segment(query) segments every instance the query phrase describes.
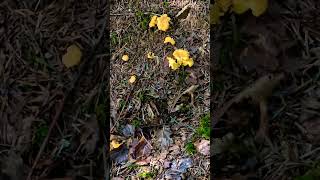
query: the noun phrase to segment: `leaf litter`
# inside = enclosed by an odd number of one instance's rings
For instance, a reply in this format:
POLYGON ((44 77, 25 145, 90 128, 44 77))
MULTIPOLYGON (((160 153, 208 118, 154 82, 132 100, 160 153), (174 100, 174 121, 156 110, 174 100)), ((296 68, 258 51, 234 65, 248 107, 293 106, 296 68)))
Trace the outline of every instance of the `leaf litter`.
POLYGON ((195 159, 183 151, 186 139, 196 134, 194 129, 199 126, 200 116, 208 112, 209 104, 201 101, 201 94, 208 90, 208 59, 208 42, 209 24, 206 14, 209 10, 209 6, 204 2, 188 2, 178 3, 174 1, 169 1, 167 10, 162 10, 162 4, 134 4, 136 17, 126 16, 118 9, 124 5, 120 2, 111 7, 111 21, 118 26, 111 27, 111 31, 118 32, 124 29, 120 36, 123 40, 127 35, 131 39, 126 43, 118 44, 111 50, 113 54, 118 55, 124 50, 131 52, 130 61, 123 63, 117 62, 111 63, 112 69, 110 86, 114 102, 126 102, 124 109, 126 116, 119 117, 119 124, 112 130, 112 135, 121 134, 125 146, 129 149, 128 160, 121 163, 113 164, 111 171, 112 177, 120 177, 130 176, 137 178, 163 179, 167 170, 173 170, 174 176, 180 178, 186 176, 199 177, 203 179, 208 179, 208 167, 200 169, 192 169, 192 165, 196 162, 202 161, 209 162, 209 157, 203 156, 199 159, 195 159), (125 80, 133 74, 137 74, 137 79, 131 90, 127 89, 128 84, 125 80), (172 112, 183 103, 180 110, 172 112), (145 29, 140 25, 145 22, 145 29), (128 96, 128 91, 133 93, 128 96), (198 78, 205 78, 198 81, 198 78), (133 165, 123 165, 127 163, 133 165), (172 58, 171 62, 167 61, 172 58), (130 166, 138 166, 133 168, 130 166))
MULTIPOLYGON (((254 17, 249 13, 245 13, 240 16, 231 12, 223 12, 224 16, 211 14, 216 23, 214 27, 217 34, 215 41, 216 49, 215 75, 214 86, 212 90, 214 99, 211 103, 214 108, 213 125, 212 123, 213 132, 212 151, 214 162, 220 166, 214 166, 213 177, 217 179, 245 179, 253 177, 259 179, 293 179, 305 178, 309 172, 313 172, 313 164, 317 162, 316 152, 319 147, 318 132, 318 98, 316 94, 318 87, 318 68, 316 48, 320 46, 319 40, 313 32, 319 31, 316 25, 320 22, 314 19, 316 11, 313 7, 318 7, 319 3, 313 0, 307 2, 287 1, 280 2, 269 0, 267 11, 258 17, 254 17), (301 8, 305 13, 298 17, 297 8, 301 8), (291 162, 302 162, 292 166, 291 162), (226 138, 229 134, 234 138, 226 138)), ((216 8, 215 13, 222 11, 222 9, 216 8)), ((243 11, 249 8, 244 6, 243 11)))

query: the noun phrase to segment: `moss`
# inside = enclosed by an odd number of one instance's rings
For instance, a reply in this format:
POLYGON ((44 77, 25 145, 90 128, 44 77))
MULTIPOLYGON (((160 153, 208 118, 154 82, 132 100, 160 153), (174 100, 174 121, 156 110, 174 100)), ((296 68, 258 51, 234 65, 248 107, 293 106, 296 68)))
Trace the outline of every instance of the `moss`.
POLYGON ((185 148, 186 152, 190 155, 192 155, 196 153, 196 149, 193 143, 192 142, 188 142, 185 146, 185 148))
POLYGON ((208 114, 206 115, 200 119, 200 123, 199 126, 196 131, 197 131, 197 134, 202 137, 209 140, 210 138, 210 131, 211 133, 210 124, 210 114, 208 114))

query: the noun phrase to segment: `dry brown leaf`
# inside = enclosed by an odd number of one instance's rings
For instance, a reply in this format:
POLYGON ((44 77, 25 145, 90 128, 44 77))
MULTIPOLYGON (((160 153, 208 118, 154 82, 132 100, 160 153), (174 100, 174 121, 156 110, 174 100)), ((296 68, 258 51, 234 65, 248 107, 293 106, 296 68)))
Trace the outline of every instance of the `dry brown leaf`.
POLYGON ((63 55, 62 60, 63 64, 68 68, 72 67, 79 64, 81 60, 82 54, 82 53, 79 47, 75 45, 72 45, 68 47, 67 50, 66 54, 63 55))
POLYGON ((132 143, 132 146, 129 151, 130 157, 133 160, 145 160, 150 155, 152 148, 151 144, 143 137, 142 136, 138 143, 132 143))
POLYGON ((168 127, 164 127, 158 131, 158 139, 159 145, 161 149, 165 149, 169 147, 173 142, 173 141, 170 136, 171 136, 172 133, 170 128, 168 127))
POLYGON ((206 156, 209 155, 210 155, 210 141, 206 140, 202 140, 199 142, 195 143, 196 148, 198 152, 206 156))

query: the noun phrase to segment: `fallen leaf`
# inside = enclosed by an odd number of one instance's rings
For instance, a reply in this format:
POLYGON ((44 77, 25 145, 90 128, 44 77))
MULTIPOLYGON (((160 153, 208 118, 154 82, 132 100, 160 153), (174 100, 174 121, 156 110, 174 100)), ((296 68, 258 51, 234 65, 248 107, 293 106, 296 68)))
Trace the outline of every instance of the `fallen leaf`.
POLYGON ((195 144, 197 151, 206 156, 210 155, 210 141, 206 140, 201 140, 201 141, 195 144))
POLYGON ((122 133, 125 137, 129 137, 134 136, 135 130, 135 126, 128 124, 122 129, 122 133))
POLYGON ((169 147, 173 142, 173 141, 170 136, 171 136, 172 133, 170 128, 165 126, 160 130, 158 132, 158 141, 160 145, 161 150, 162 149, 165 149, 169 147))
POLYGON ((119 148, 115 149, 110 152, 110 159, 117 164, 120 164, 128 160, 128 154, 129 150, 128 149, 125 145, 126 144, 122 144, 119 148))
POLYGON ((79 64, 81 60, 82 54, 82 53, 78 46, 74 45, 72 45, 68 47, 67 50, 66 54, 63 55, 62 60, 63 64, 68 68, 72 67, 79 64))
POLYGON ((110 144, 110 150, 116 149, 120 147, 121 145, 122 144, 116 141, 117 140, 112 140, 110 144))
POLYGON ((131 159, 136 160, 145 160, 150 155, 152 148, 151 144, 143 137, 142 136, 138 143, 132 143, 132 146, 129 151, 130 157, 131 159))
POLYGON ((171 166, 171 169, 177 171, 181 173, 185 173, 186 172, 188 168, 192 167, 192 159, 190 158, 185 158, 181 159, 177 159, 179 160, 173 162, 171 166))

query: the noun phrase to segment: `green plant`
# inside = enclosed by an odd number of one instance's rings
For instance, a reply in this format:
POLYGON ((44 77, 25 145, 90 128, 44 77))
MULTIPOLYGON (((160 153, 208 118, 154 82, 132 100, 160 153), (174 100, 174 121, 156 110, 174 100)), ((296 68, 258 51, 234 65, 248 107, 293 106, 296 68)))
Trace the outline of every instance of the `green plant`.
POLYGON ((48 132, 48 128, 49 129, 47 124, 45 123, 40 123, 37 129, 36 129, 34 142, 36 145, 40 145, 46 136, 48 132))
POLYGON ((132 122, 132 125, 136 127, 140 127, 141 123, 142 122, 138 119, 134 119, 132 122))
POLYGON ((163 2, 163 6, 166 8, 170 7, 169 6, 169 1, 168 0, 164 0, 163 2))
POLYGON ((151 178, 152 179, 153 178, 155 174, 150 172, 142 172, 144 173, 140 173, 139 172, 138 177, 143 178, 151 178))
POLYGON ((196 153, 196 149, 193 143, 192 142, 188 142, 185 146, 185 148, 186 152, 190 155, 194 155, 192 154, 196 153))
POLYGON ((128 168, 129 170, 133 170, 138 168, 140 166, 138 165, 133 163, 129 165, 128 168))
POLYGON ((296 178, 293 179, 296 180, 315 180, 320 179, 320 164, 318 164, 318 165, 314 167, 307 171, 304 175, 296 177, 296 178))
POLYGON ((122 98, 119 102, 119 108, 121 112, 125 107, 125 103, 126 104, 124 100, 122 98))
POLYGON ((137 18, 139 22, 139 27, 143 30, 147 30, 148 28, 149 23, 150 19, 149 15, 144 14, 142 11, 138 10, 135 15, 136 15, 137 18))
POLYGON ((206 139, 210 139, 210 131, 211 133, 210 124, 210 114, 208 114, 206 115, 200 119, 200 122, 199 126, 196 131, 197 131, 197 134, 202 137, 206 139))
POLYGON ((111 45, 114 45, 118 44, 119 41, 118 40, 117 33, 116 32, 112 32, 110 33, 111 45))

